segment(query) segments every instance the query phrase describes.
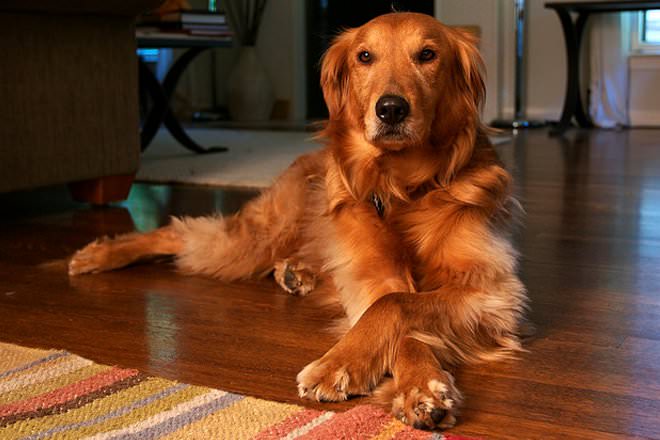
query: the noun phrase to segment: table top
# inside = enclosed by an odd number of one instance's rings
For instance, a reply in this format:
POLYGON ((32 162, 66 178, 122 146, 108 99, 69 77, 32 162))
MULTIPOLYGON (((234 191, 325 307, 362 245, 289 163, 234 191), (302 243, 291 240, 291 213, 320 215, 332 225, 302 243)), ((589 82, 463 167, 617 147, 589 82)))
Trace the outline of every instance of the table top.
POLYGON ((608 12, 637 11, 656 9, 660 9, 660 1, 629 0, 623 1, 599 1, 589 2, 585 1, 577 2, 553 2, 545 3, 545 8, 560 9, 564 9, 573 12, 603 13, 608 12))
POLYGON ((234 39, 230 36, 213 36, 191 35, 182 33, 164 32, 142 32, 138 31, 136 34, 137 47, 142 48, 183 48, 204 47, 209 48, 232 47, 234 39))

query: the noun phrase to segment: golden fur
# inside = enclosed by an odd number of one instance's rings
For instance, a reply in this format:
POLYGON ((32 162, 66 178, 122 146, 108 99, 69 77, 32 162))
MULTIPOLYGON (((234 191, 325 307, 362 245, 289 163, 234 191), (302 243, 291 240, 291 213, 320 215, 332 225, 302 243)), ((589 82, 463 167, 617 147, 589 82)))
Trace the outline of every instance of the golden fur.
POLYGON ((516 329, 526 304, 525 290, 516 275, 516 256, 503 227, 510 222, 511 177, 500 164, 480 122, 479 112, 485 94, 481 60, 472 38, 464 32, 446 27, 427 15, 396 13, 379 17, 359 28, 341 33, 323 58, 321 83, 331 117, 320 135, 327 142, 324 150, 300 157, 273 185, 234 216, 174 219, 171 225, 147 234, 134 234, 94 242, 74 256, 69 266, 72 275, 118 268, 149 255, 173 254, 181 271, 231 280, 275 273, 276 280, 290 293, 305 294, 317 284, 340 299, 351 327, 332 349, 298 374, 300 396, 318 400, 342 400, 351 395, 375 393, 403 421, 421 428, 451 427, 461 397, 447 368, 459 363, 496 359, 520 349, 516 329), (395 129, 383 125, 373 109, 383 95, 397 95, 406 99, 411 111, 395 129), (369 62, 359 59, 368 50, 369 62), (384 207, 376 210, 374 199, 384 207))

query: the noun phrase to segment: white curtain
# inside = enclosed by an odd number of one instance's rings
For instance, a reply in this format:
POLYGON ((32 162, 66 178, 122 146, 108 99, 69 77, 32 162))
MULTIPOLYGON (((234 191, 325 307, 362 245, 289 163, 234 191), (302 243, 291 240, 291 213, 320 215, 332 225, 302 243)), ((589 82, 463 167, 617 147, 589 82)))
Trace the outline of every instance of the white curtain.
POLYGON ((629 76, 628 59, 631 49, 631 23, 635 13, 615 13, 595 14, 590 17, 591 25, 590 34, 590 92, 589 113, 594 123, 600 127, 610 128, 629 125, 628 97, 629 91, 629 76))

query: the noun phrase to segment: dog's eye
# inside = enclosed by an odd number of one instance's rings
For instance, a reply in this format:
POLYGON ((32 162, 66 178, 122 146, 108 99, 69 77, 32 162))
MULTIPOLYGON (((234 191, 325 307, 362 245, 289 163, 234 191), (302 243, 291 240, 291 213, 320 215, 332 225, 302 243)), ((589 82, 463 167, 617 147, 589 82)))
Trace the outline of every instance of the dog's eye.
POLYGON ((426 48, 421 51, 418 56, 419 61, 423 62, 427 62, 432 60, 434 59, 436 55, 434 51, 430 49, 426 48))
POLYGON ((367 51, 363 51, 358 54, 358 58, 360 62, 364 64, 368 64, 371 63, 372 59, 371 54, 367 51))

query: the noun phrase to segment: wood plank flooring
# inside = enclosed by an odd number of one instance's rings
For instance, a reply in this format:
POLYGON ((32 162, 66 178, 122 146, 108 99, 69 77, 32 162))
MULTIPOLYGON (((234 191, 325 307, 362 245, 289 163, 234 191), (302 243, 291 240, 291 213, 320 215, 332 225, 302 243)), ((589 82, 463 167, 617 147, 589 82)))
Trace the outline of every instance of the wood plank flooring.
MULTIPOLYGON (((514 237, 521 254, 520 272, 532 300, 529 316, 539 331, 519 361, 465 367, 456 376, 467 401, 454 432, 491 439, 660 439, 660 130, 573 131, 564 139, 551 138, 542 130, 525 132, 498 150, 516 177, 517 193, 528 215, 514 237)), ((150 229, 166 222, 169 215, 202 215, 218 210, 230 214, 255 193, 190 187, 135 185, 128 203, 104 209, 91 209, 71 202, 62 188, 0 195, 0 340, 31 346, 64 348, 99 362, 138 368, 150 374, 298 404, 294 376, 307 363, 323 354, 333 343, 333 336, 325 330, 332 320, 308 298, 293 298, 278 290, 272 280, 227 284, 202 278, 178 276, 168 264, 140 266, 101 275, 70 278, 65 274, 66 260, 73 251, 99 235, 150 229)), ((355 404, 359 399, 320 407, 342 409, 355 404)))

